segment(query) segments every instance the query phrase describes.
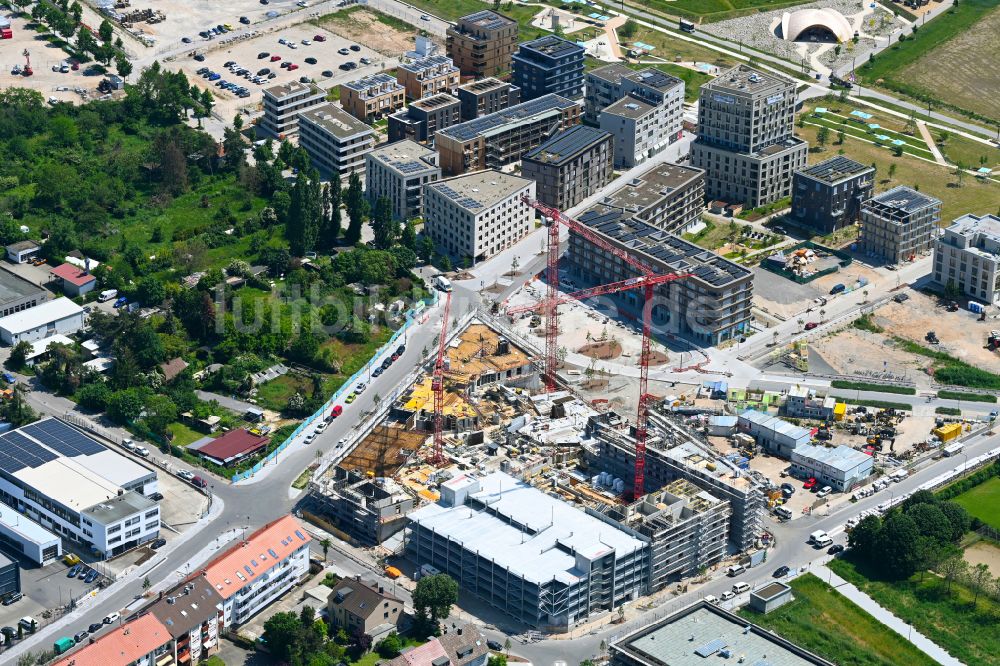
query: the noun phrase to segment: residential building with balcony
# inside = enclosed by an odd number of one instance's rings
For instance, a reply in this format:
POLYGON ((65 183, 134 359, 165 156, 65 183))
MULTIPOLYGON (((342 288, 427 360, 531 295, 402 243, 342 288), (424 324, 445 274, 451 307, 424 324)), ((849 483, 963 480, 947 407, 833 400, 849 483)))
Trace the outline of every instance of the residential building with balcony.
POLYGON ((622 63, 614 63, 585 72, 585 89, 583 122, 595 126, 599 125, 599 115, 602 110, 621 99, 627 94, 622 90, 622 80, 635 73, 635 70, 622 63))
POLYGON ((538 200, 561 210, 567 210, 608 184, 612 180, 613 168, 613 138, 609 133, 585 125, 576 125, 553 135, 549 140, 524 155, 522 159, 522 176, 536 182, 536 193, 538 200))
POLYGON ((299 146, 308 152, 313 166, 328 174, 338 173, 342 181, 346 182, 352 173, 364 174, 366 156, 375 146, 376 134, 372 127, 347 113, 333 103, 329 103, 300 115, 299 146))
POLYGON ((981 216, 966 214, 954 221, 934 243, 933 281, 942 287, 955 286, 965 295, 982 303, 1000 305, 1000 217, 993 215, 981 216))
POLYGON ((598 123, 601 129, 614 135, 614 164, 616 169, 628 169, 638 165, 662 150, 682 136, 682 118, 684 94, 684 82, 653 68, 632 73, 621 78, 620 89, 623 94, 621 98, 604 108, 598 115, 598 123))
POLYGON ((942 203, 938 198, 918 192, 906 186, 898 186, 864 201, 861 210, 862 229, 859 240, 860 250, 870 258, 890 264, 894 264, 915 259, 917 255, 931 250, 937 233, 942 203))
POLYGON ((223 628, 220 613, 223 599, 204 577, 195 577, 161 593, 155 601, 141 610, 140 615, 149 614, 156 617, 166 628, 173 640, 172 647, 174 662, 180 666, 198 663, 219 651, 219 641, 223 628))
POLYGON ((412 102, 406 107, 390 116, 388 120, 388 131, 389 143, 407 139, 424 143, 431 143, 437 131, 460 123, 460 101, 444 92, 412 102))
POLYGON ((534 225, 534 209, 523 201, 523 197, 535 198, 535 182, 498 171, 488 170, 455 177, 427 184, 424 190, 425 231, 439 248, 458 258, 468 257, 474 264, 514 245, 531 231, 534 225))
POLYGON ((438 152, 410 140, 404 140, 378 147, 366 155, 366 195, 373 208, 379 197, 386 197, 391 201, 394 219, 405 220, 423 216, 423 194, 425 185, 438 181, 441 177, 441 170, 438 164, 438 152))
POLYGON ((494 78, 486 78, 464 84, 457 87, 455 93, 461 104, 461 118, 463 122, 503 110, 520 103, 520 89, 507 82, 494 78))
POLYGON ((378 73, 340 85, 340 102, 345 111, 359 120, 369 123, 395 113, 405 105, 406 96, 404 86, 397 79, 386 73, 378 73))
POLYGON ((442 171, 446 174, 453 175, 486 169, 498 169, 521 159, 523 155, 549 138, 558 131, 580 123, 580 108, 578 104, 557 95, 546 96, 527 102, 438 131, 435 137, 435 146, 440 154, 442 171))
POLYGON ((172 647, 173 639, 167 628, 153 614, 146 614, 114 628, 100 636, 83 643, 55 661, 51 666, 171 666, 175 664, 172 647))
POLYGON ((874 193, 875 167, 865 165, 843 156, 837 156, 795 172, 793 176, 792 197, 792 215, 800 222, 815 230, 819 234, 828 234, 843 227, 860 221, 862 204, 874 193))
POLYGON ((553 35, 547 35, 538 39, 520 44, 519 50, 512 55, 512 82, 520 88, 521 100, 530 101, 552 93, 568 99, 575 100, 583 98, 585 48, 572 41, 553 35))
POLYGON ((518 45, 518 22, 489 10, 483 10, 462 17, 446 31, 446 51, 463 75, 479 78, 497 76, 504 76, 511 70, 511 58, 518 45))
POLYGON ((397 68, 397 81, 404 86, 406 97, 412 100, 416 100, 441 93, 451 93, 460 83, 460 70, 447 55, 433 55, 424 58, 402 63, 397 68))
POLYGON ((326 91, 313 84, 305 84, 297 80, 263 89, 263 105, 264 113, 259 125, 264 132, 278 139, 282 139, 297 133, 299 114, 326 103, 326 91))
POLYGON ((701 87, 698 110, 698 139, 691 145, 690 164, 706 171, 706 194, 709 199, 726 201, 754 208, 772 203, 790 195, 793 173, 806 165, 808 144, 794 135, 794 119, 797 82, 777 74, 763 72, 742 64, 722 73, 701 87))

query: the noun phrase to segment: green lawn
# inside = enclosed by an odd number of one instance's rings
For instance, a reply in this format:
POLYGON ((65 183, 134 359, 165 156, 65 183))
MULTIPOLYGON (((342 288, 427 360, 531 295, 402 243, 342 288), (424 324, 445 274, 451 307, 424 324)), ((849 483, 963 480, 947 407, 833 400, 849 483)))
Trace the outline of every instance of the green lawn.
MULTIPOLYGON (((829 566, 840 576, 859 587, 883 607, 908 623, 959 660, 967 664, 996 664, 1000 648, 1000 604, 984 595, 980 595, 978 605, 973 607, 973 591, 954 583, 950 596, 947 592, 945 582, 931 574, 917 574, 909 580, 888 582, 875 579, 861 567, 846 559, 834 559, 829 566)), ((910 659, 899 658, 897 664, 911 664, 910 659)))
POLYGON ((681 39, 663 31, 639 25, 633 36, 627 40, 620 37, 621 41, 630 43, 638 41, 656 47, 649 55, 669 61, 702 62, 724 67, 734 65, 735 61, 729 56, 700 44, 681 39))
POLYGON ((936 663, 918 649, 812 574, 807 574, 791 582, 795 600, 766 615, 761 615, 746 608, 738 613, 748 620, 769 629, 804 648, 841 666, 896 666, 903 664, 910 666, 930 666, 936 663))
POLYGON ((952 499, 961 505, 973 516, 996 529, 1000 529, 1000 477, 995 477, 952 499))
POLYGON ((179 422, 170 424, 169 429, 173 437, 171 443, 178 446, 186 446, 207 435, 179 422))
POLYGON ((703 22, 714 22, 754 13, 771 11, 804 3, 803 0, 626 0, 626 4, 670 16, 681 16, 703 22))

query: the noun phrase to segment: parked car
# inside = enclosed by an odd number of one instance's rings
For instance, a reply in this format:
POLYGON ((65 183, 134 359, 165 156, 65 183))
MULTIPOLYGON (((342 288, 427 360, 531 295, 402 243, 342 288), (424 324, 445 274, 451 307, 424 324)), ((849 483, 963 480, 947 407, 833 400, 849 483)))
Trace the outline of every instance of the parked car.
POLYGON ((193 57, 194 61, 201 62, 205 61, 205 56, 202 54, 195 54, 193 57))
POLYGON ((341 415, 343 411, 343 407, 340 405, 335 405, 332 409, 330 415, 330 419, 335 418, 341 415))
POLYGON ((97 579, 99 575, 96 570, 90 569, 84 579, 85 584, 91 584, 97 579))
POLYGON ((323 77, 327 78, 331 78, 334 76, 334 72, 330 70, 325 70, 321 73, 323 77))
POLYGON ((350 404, 354 402, 357 396, 354 392, 352 392, 346 397, 345 402, 345 403, 350 404))
POLYGON ((388 358, 383 361, 382 366, 381 366, 383 370, 386 370, 391 366, 392 360, 388 358))
POLYGON ((116 612, 112 612, 104 618, 103 623, 106 624, 112 624, 120 619, 120 613, 116 612))
POLYGON ((288 70, 291 71, 297 70, 299 67, 299 65, 292 63, 288 65, 288 70))
POLYGON ((88 628, 88 632, 91 633, 91 634, 101 630, 103 624, 99 623, 91 623, 88 628))
POLYGON ((199 476, 194 476, 189 480, 193 485, 199 488, 205 488, 208 484, 206 480, 199 476))
POLYGON ((308 39, 302 39, 300 43, 305 46, 310 46, 312 42, 308 39))
POLYGON ((2 604, 4 606, 9 606, 19 601, 23 598, 23 594, 20 592, 11 592, 3 597, 2 604))
POLYGON ((503 650, 502 644, 495 640, 489 639, 487 641, 487 647, 491 650, 499 652, 499 651, 503 650))
POLYGON ((338 54, 343 55, 349 55, 350 52, 348 48, 344 47, 337 50, 338 54))
POLYGON ((150 499, 154 501, 162 501, 165 497, 161 494, 163 493, 156 492, 149 496, 149 500, 150 499))
POLYGON ((359 394, 363 393, 367 386, 365 382, 360 382, 355 388, 354 393, 359 394))
POLYGON ((75 643, 79 643, 88 638, 89 632, 85 630, 74 634, 73 639, 75 643))
POLYGON ((361 48, 360 46, 356 44, 352 44, 349 48, 351 49, 349 50, 356 52, 360 52, 361 48))
POLYGON ((138 446, 135 451, 136 454, 142 457, 147 457, 150 455, 150 451, 146 447, 142 446, 138 446))
POLYGON ((192 39, 188 37, 183 37, 182 40, 182 42, 187 44, 192 43, 192 39))
POLYGON ((732 591, 728 590, 721 593, 721 600, 726 601, 734 598, 736 596, 735 595, 732 591))
POLYGON ((383 370, 381 366, 377 366, 372 372, 373 377, 378 377, 382 374, 383 370))
POLYGON ((843 552, 845 550, 845 546, 841 544, 836 544, 831 546, 827 551, 828 554, 833 555, 843 552))
POLYGON ((270 57, 270 62, 277 62, 281 60, 282 59, 280 55, 274 55, 270 57))
POLYGON ((781 578, 787 576, 791 569, 787 566, 780 566, 773 574, 775 578, 781 578))
POLYGON ((817 497, 825 497, 832 493, 832 487, 829 486, 825 486, 817 493, 817 497))
POLYGON ((326 41, 326 37, 322 35, 315 35, 313 38, 314 41, 320 42, 324 42, 326 41))
POLYGON ((803 488, 809 490, 817 486, 817 481, 814 477, 810 477, 803 485, 803 488))
POLYGON ((245 16, 241 16, 239 19, 239 22, 248 26, 251 22, 249 18, 245 16))
POLYGON ((314 65, 317 64, 317 59, 313 57, 308 57, 303 60, 308 64, 314 65))
POLYGON ((807 331, 812 330, 818 327, 819 326, 819 322, 809 322, 805 324, 804 329, 807 331))
POLYGON ((156 539, 149 544, 152 549, 157 549, 165 545, 166 545, 166 540, 162 537, 156 539))
POLYGON ((846 290, 846 286, 843 284, 836 284, 829 292, 832 296, 843 292, 846 290))
POLYGON ((360 59, 360 64, 363 65, 367 65, 371 64, 372 61, 368 58, 367 57, 363 57, 361 58, 360 59))
POLYGON ((194 474, 188 470, 177 470, 176 475, 180 478, 186 480, 190 480, 194 478, 194 474))
POLYGON ((76 578, 77 575, 82 567, 82 565, 77 564, 72 567, 68 570, 67 577, 70 578, 76 578))

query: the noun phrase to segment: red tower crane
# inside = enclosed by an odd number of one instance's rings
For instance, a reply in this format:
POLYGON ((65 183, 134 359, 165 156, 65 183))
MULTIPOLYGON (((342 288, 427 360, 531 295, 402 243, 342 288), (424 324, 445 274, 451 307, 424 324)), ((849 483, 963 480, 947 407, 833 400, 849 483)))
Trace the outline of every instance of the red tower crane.
POLYGON ((684 278, 687 274, 656 275, 651 268, 623 249, 616 246, 601 237, 588 227, 558 210, 525 196, 523 201, 542 213, 548 226, 547 277, 548 284, 546 297, 540 305, 546 317, 545 340, 545 385, 548 392, 554 391, 556 387, 558 320, 558 305, 564 301, 558 294, 559 225, 563 224, 593 244, 617 257, 640 273, 639 277, 570 294, 565 298, 575 300, 642 287, 644 291, 642 319, 642 344, 640 358, 640 376, 639 399, 636 423, 636 456, 633 495, 637 500, 643 493, 644 484, 645 450, 648 427, 648 404, 651 398, 648 392, 648 370, 651 347, 651 312, 655 285, 684 278))
POLYGON ((446 297, 440 335, 437 359, 436 357, 432 378, 433 408, 433 453, 430 461, 436 464, 444 463, 442 430, 443 424, 443 410, 444 388, 443 378, 445 349, 447 338, 451 296, 452 292, 448 292, 446 297))

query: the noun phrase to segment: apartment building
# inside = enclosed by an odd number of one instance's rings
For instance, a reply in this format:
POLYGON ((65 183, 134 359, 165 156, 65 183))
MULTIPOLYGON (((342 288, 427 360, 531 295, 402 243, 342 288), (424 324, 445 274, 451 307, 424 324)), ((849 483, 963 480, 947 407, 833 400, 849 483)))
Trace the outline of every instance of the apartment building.
MULTIPOLYGON (((753 477, 746 474, 727 458, 717 456, 707 444, 690 441, 672 447, 662 440, 652 439, 646 446, 645 484, 647 488, 663 488, 676 479, 685 479, 710 495, 729 503, 728 540, 734 549, 741 552, 753 548, 757 538, 763 528, 761 521, 766 510, 765 488, 753 477)), ((594 438, 594 444, 586 450, 586 457, 591 470, 604 471, 627 482, 633 478, 635 461, 635 439, 631 435, 625 420, 612 411, 589 418, 586 433, 594 438)))
POLYGON ((423 216, 423 189, 426 184, 438 181, 441 177, 441 170, 438 164, 438 152, 410 140, 405 140, 380 146, 366 155, 366 195, 373 209, 376 201, 382 196, 391 200, 394 219, 405 220, 423 216))
POLYGON ((914 259, 919 254, 929 251, 936 236, 942 202, 933 196, 923 194, 905 186, 897 186, 864 202, 861 210, 862 228, 859 240, 861 251, 869 257, 891 264, 914 259))
POLYGON ((309 545, 312 539, 298 520, 289 515, 276 520, 260 528, 238 544, 230 548, 203 567, 200 574, 222 598, 220 610, 224 627, 233 628, 243 624, 265 607, 285 594, 307 574, 309 569, 309 545))
POLYGON ((726 554, 727 539, 731 509, 728 502, 714 496, 685 479, 679 478, 627 505, 613 504, 606 506, 605 515, 637 533, 649 543, 650 547, 647 587, 649 593, 659 591, 672 582, 695 575, 704 568, 719 562, 726 554))
POLYGON ((875 167, 865 165, 843 156, 837 156, 795 172, 793 176, 792 197, 792 215, 799 221, 822 234, 828 234, 847 225, 860 221, 862 204, 871 197, 874 191, 875 167))
POLYGON ((613 173, 613 139, 609 133, 585 125, 577 125, 554 134, 552 138, 524 155, 522 159, 522 176, 535 181, 538 200, 562 210, 567 210, 609 183, 613 173))
POLYGON ((310 484, 310 496, 317 514, 329 518, 335 526, 356 541, 367 546, 376 546, 405 527, 405 516, 414 508, 414 500, 391 479, 369 479, 353 471, 335 467, 332 478, 310 484))
POLYGON ((295 80, 287 83, 265 88, 263 92, 263 105, 264 113, 258 126, 267 133, 278 139, 293 135, 298 131, 298 120, 299 114, 326 103, 326 91, 313 84, 306 84, 295 80))
POLYGON ((487 258, 515 244, 533 228, 535 210, 522 201, 523 196, 535 197, 535 185, 533 181, 497 171, 490 170, 454 177, 425 185, 424 192, 425 232, 433 239, 436 245, 455 257, 467 257, 474 263, 487 258))
POLYGON ((379 73, 340 85, 340 102, 345 111, 360 120, 369 123, 395 113, 405 105, 406 97, 404 86, 389 74, 379 73))
POLYGON ((224 628, 218 614, 224 600, 204 577, 195 577, 160 593, 155 601, 141 610, 139 616, 148 614, 156 617, 165 627, 173 640, 171 646, 174 659, 177 664, 196 664, 219 651, 219 638, 224 628))
POLYGON ((603 109, 597 116, 600 128, 614 135, 614 164, 616 169, 628 169, 638 165, 662 150, 682 136, 682 118, 684 94, 684 81, 654 69, 649 69, 631 73, 622 77, 619 88, 624 96, 603 109))
POLYGON ((967 296, 983 303, 1000 305, 1000 217, 993 215, 978 216, 968 213, 954 221, 934 243, 934 259, 933 280, 943 287, 954 286, 967 296))
POLYGON ((409 515, 407 548, 418 566, 428 564, 456 579, 463 594, 472 595, 520 623, 545 631, 567 631, 576 623, 602 612, 611 611, 641 596, 646 589, 647 547, 644 541, 612 521, 584 512, 505 473, 498 472, 479 478, 466 474, 448 482, 440 502, 422 507, 409 515))
POLYGON ((520 44, 519 49, 512 55, 512 82, 520 88, 521 98, 527 102, 550 94, 555 94, 568 99, 575 100, 583 98, 585 48, 572 41, 553 35, 547 35, 540 38, 520 44))
POLYGON ((81 643, 78 649, 74 649, 54 662, 51 666, 172 666, 177 663, 174 658, 172 649, 173 639, 167 628, 153 614, 147 614, 116 627, 96 638, 92 638, 87 642, 81 643))
POLYGON ((62 538, 69 538, 107 557, 112 557, 159 537, 160 516, 158 503, 143 495, 156 493, 157 477, 155 472, 115 452, 69 424, 54 418, 46 418, 0 435, 0 501, 62 538))
POLYGON ((312 165, 328 174, 339 173, 341 181, 346 182, 351 174, 356 172, 364 175, 366 155, 374 148, 376 135, 372 127, 350 115, 332 102, 300 114, 299 146, 308 152, 312 165))
POLYGON ((588 124, 596 126, 599 124, 599 115, 602 110, 624 97, 626 93, 622 89, 622 80, 634 74, 635 70, 622 63, 614 63, 588 71, 585 76, 585 92, 583 121, 588 124))
POLYGON ((518 22, 489 10, 483 10, 460 18, 457 22, 446 30, 446 51, 463 75, 479 78, 505 75, 510 71, 512 55, 517 48, 518 40, 518 22))
POLYGON ((457 87, 454 94, 460 101, 461 105, 460 114, 463 122, 503 110, 520 103, 520 89, 506 82, 492 77, 471 82, 457 87))
POLYGON ((415 101, 388 118, 388 135, 390 143, 406 139, 428 143, 432 141, 436 131, 461 123, 459 100, 445 93, 441 93, 415 101))
POLYGON ((397 80, 404 88, 407 99, 415 100, 441 93, 451 93, 460 83, 460 70, 447 55, 432 55, 402 63, 397 68, 397 80))
POLYGON ((808 144, 794 136, 793 125, 796 100, 796 82, 781 75, 762 72, 741 64, 723 73, 701 87, 699 100, 698 137, 691 147, 690 164, 706 171, 706 196, 712 199, 738 203, 753 208, 768 204, 790 195, 793 173, 806 165, 808 144))
POLYGON ((349 579, 340 582, 328 598, 328 616, 335 627, 342 628, 350 635, 359 631, 374 637, 385 635, 395 630, 404 610, 404 602, 388 592, 382 586, 361 581, 360 576, 353 580, 349 579))
POLYGON ((517 161, 527 152, 544 142, 557 131, 579 124, 580 108, 578 104, 554 94, 527 102, 438 131, 435 137, 435 146, 440 154, 442 171, 451 176, 486 169, 497 169, 517 161))
POLYGON ((601 215, 616 211, 644 222, 657 229, 671 233, 682 234, 700 222, 704 204, 704 171, 689 166, 669 163, 663 163, 650 168, 624 183, 616 190, 603 198, 590 209, 601 215))

